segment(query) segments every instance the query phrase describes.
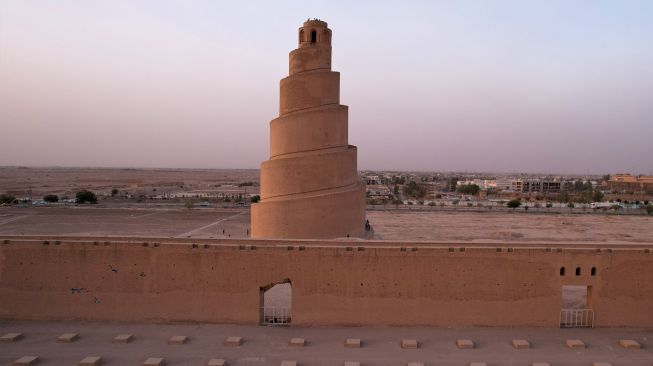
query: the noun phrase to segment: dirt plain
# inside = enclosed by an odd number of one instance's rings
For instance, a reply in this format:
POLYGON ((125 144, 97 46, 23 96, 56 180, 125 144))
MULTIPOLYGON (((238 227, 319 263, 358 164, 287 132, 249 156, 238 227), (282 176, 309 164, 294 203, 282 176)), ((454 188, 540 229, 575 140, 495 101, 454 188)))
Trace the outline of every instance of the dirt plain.
MULTIPOLYGON (((366 213, 374 229, 374 238, 382 240, 422 241, 495 242, 556 242, 565 241, 578 242, 631 243, 653 242, 653 217, 628 215, 568 214, 525 213, 521 212, 478 212, 376 210, 366 213)), ((103 207, 99 205, 62 207, 0 207, 0 235, 34 235, 135 236, 213 238, 245 238, 249 236, 250 219, 248 207, 218 208, 199 208, 189 209, 178 207, 167 208, 142 206, 136 207, 103 207)))
MULTIPOLYGON (((185 199, 132 199, 109 197, 112 188, 141 197, 150 197, 165 194, 177 197, 199 195, 258 193, 258 170, 200 169, 70 168, 0 167, 0 193, 8 193, 18 197, 33 196, 35 200, 46 194, 74 197, 74 192, 82 188, 94 190, 101 196, 99 204, 90 206, 58 205, 51 207, 0 207, 0 234, 15 235, 120 235, 213 238, 233 237, 242 238, 249 236, 250 218, 248 207, 209 199, 211 207, 198 207, 197 203, 205 198, 195 199, 195 209, 184 209, 185 199), (245 182, 254 183, 249 187, 238 187, 245 182)), ((367 211, 367 216, 374 229, 374 238, 379 240, 494 242, 553 241, 601 242, 653 242, 653 217, 640 215, 604 214, 590 211, 546 212, 534 210, 483 210, 428 208, 380 209, 378 207, 367 211)))
POLYGON ((582 213, 530 213, 521 211, 511 212, 437 212, 385 210, 387 211, 368 211, 367 215, 375 230, 375 238, 384 240, 451 241, 515 242, 528 241, 615 242, 653 242, 653 216, 641 216, 582 213))
POLYGON ((218 188, 245 182, 258 182, 258 170, 216 169, 146 169, 124 168, 74 168, 52 167, 47 168, 29 167, 0 167, 0 193, 8 193, 16 197, 27 197, 31 194, 35 200, 46 194, 54 194, 73 197, 75 192, 81 189, 89 189, 100 195, 108 195, 114 188, 124 192, 148 194, 167 192, 189 192, 195 190, 205 190, 218 188))

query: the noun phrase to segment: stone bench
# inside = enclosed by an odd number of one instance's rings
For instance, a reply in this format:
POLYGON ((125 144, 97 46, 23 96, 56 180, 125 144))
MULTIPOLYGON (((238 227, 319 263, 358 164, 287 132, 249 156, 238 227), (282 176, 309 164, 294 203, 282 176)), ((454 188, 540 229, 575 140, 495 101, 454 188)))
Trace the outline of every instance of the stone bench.
POLYGON ((584 342, 578 339, 567 339, 566 342, 566 346, 570 348, 586 348, 586 346, 584 342))
POLYGON ((79 338, 79 334, 77 333, 64 333, 57 337, 57 342, 62 343, 70 343, 75 341, 79 338))
POLYGON ((133 338, 132 334, 121 334, 117 335, 112 339, 112 343, 130 343, 133 339, 133 338))
POLYGON ((88 356, 81 360, 78 364, 80 366, 96 366, 101 364, 102 360, 101 356, 88 356))
POLYGON ((641 348, 641 344, 634 340, 630 339, 621 339, 619 342, 619 343, 623 348, 628 349, 639 349, 641 348))
POLYGON ((169 338, 167 343, 170 345, 182 345, 188 342, 189 338, 187 336, 179 335, 177 336, 173 336, 169 338))
POLYGON ((230 336, 225 339, 223 343, 224 346, 237 347, 242 345, 243 344, 243 340, 242 337, 236 336, 230 336))
POLYGON ((473 341, 468 339, 458 339, 456 342, 456 344, 457 348, 462 349, 471 349, 475 348, 475 345, 473 341))
POLYGON ((345 342, 344 346, 348 348, 361 348, 361 346, 362 344, 360 339, 356 338, 347 338, 345 341, 345 342))
POLYGON ((207 366, 226 366, 227 362, 223 359, 211 359, 207 362, 207 366))
POLYGON ((21 333, 9 333, 2 335, 0 338, 0 342, 7 343, 15 342, 23 338, 23 334, 21 333))
POLYGON ((304 347, 306 343, 305 339, 303 338, 293 338, 289 341, 289 345, 291 346, 300 347, 304 347))
POLYGON ((13 365, 20 366, 27 366, 36 364, 38 362, 39 358, 38 356, 23 356, 13 362, 13 365))
POLYGON ((155 357, 151 357, 147 359, 146 359, 142 366, 163 366, 165 365, 165 361, 164 358, 155 357))
POLYGON ((401 348, 406 349, 416 349, 418 348, 418 344, 417 340, 413 339, 403 339, 401 342, 401 348))
POLYGON ((518 349, 528 349, 530 348, 530 344, 527 340, 519 339, 514 339, 516 340, 512 340, 512 344, 513 348, 518 349))

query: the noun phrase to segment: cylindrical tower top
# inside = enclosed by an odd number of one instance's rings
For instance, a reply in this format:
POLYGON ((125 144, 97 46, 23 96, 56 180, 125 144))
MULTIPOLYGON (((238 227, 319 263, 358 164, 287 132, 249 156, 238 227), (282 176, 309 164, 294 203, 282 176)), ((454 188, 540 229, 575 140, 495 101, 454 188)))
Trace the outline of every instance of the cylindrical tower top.
POLYGON ((331 32, 326 22, 316 19, 308 19, 299 30, 299 48, 308 47, 319 45, 331 45, 331 32))

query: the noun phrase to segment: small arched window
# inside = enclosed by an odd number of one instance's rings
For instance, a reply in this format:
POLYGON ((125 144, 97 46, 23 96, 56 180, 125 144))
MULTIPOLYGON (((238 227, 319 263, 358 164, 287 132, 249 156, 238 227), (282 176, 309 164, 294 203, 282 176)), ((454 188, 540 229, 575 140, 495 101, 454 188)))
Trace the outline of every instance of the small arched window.
POLYGON ((304 42, 304 30, 302 30, 304 29, 300 30, 299 35, 299 43, 302 44, 300 43, 304 42))
POLYGON ((317 41, 317 34, 315 30, 312 30, 311 33, 311 43, 316 43, 317 41))
POLYGON ((596 267, 592 267, 591 272, 591 276, 596 276, 597 272, 597 268, 596 267))
POLYGON ((565 267, 561 267, 560 270, 560 276, 565 276, 565 267))
POLYGON ((579 267, 577 267, 575 272, 576 276, 580 276, 581 274, 581 268, 579 267))

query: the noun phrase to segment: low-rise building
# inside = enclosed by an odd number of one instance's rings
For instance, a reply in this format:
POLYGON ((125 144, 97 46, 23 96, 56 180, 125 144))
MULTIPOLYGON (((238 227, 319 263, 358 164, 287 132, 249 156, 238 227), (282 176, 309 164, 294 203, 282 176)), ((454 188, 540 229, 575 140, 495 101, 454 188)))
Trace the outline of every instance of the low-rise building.
POLYGON ((558 193, 562 191, 563 182, 559 180, 534 178, 532 179, 516 179, 511 182, 511 189, 516 192, 527 193, 541 193, 545 194, 550 193, 558 193))
POLYGON ((630 174, 614 174, 607 183, 609 189, 612 190, 622 191, 643 192, 650 191, 648 192, 653 192, 653 176, 634 176, 630 174))

